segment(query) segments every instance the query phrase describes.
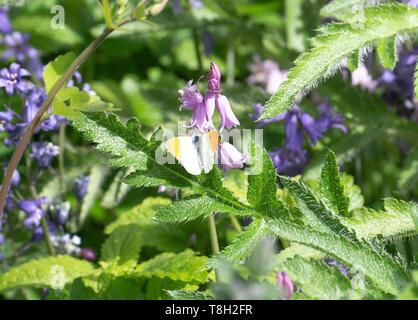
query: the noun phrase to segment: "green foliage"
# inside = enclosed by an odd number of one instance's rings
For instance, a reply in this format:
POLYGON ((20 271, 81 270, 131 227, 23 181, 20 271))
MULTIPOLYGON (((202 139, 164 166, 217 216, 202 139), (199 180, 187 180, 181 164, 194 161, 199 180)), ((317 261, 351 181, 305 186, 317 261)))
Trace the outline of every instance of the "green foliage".
POLYGON ((396 35, 394 36, 379 40, 377 46, 377 50, 380 60, 381 63, 384 68, 391 70, 395 67, 396 63, 397 56, 396 53, 396 35))
MULTIPOLYGON (((355 9, 354 10, 358 9, 362 7, 367 6, 368 2, 371 2, 368 0, 333 0, 330 2, 321 9, 320 13, 324 16, 338 16, 339 13, 345 13, 343 12, 355 9)), ((376 0, 372 2, 376 3, 376 0)))
POLYGON ((324 166, 322 170, 320 184, 320 193, 321 199, 330 210, 336 215, 348 216, 349 199, 346 195, 344 191, 344 186, 342 185, 338 166, 334 152, 329 151, 324 166))
POLYGON ((405 166, 401 173, 399 178, 398 185, 399 189, 403 192, 407 192, 417 187, 418 181, 418 146, 410 150, 409 154, 405 161, 405 166))
POLYGON ((51 257, 34 260, 12 268, 0 277, 0 291, 7 289, 13 289, 25 287, 36 287, 40 288, 45 287, 62 288, 66 284, 81 276, 89 274, 93 271, 92 265, 88 262, 76 259, 65 255, 60 256, 51 257))
MULTIPOLYGON (((320 80, 333 74, 341 60, 362 48, 370 45, 381 39, 390 38, 402 33, 414 33, 418 26, 418 9, 411 6, 392 4, 366 8, 359 11, 345 13, 338 17, 345 23, 336 23, 327 25, 320 29, 320 34, 313 38, 311 51, 300 56, 295 62, 295 67, 288 73, 288 80, 281 85, 278 91, 267 103, 259 120, 272 118, 290 108, 296 98, 302 91, 306 91, 313 87, 320 80)), ((390 53, 385 52, 384 56, 390 56, 390 53)))
POLYGON ((163 278, 166 277, 173 280, 178 280, 188 282, 195 282, 203 283, 209 281, 209 274, 205 267, 207 257, 200 256, 196 256, 192 250, 188 249, 185 251, 177 254, 169 253, 165 253, 158 255, 152 259, 138 265, 134 272, 148 278, 155 277, 163 278))

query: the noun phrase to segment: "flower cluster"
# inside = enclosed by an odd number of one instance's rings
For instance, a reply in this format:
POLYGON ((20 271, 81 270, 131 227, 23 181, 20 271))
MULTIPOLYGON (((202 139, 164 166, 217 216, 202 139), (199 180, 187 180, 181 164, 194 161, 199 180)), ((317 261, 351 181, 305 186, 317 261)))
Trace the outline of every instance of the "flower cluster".
MULTIPOLYGON (((308 152, 304 148, 304 135, 308 136, 310 143, 314 146, 323 137, 324 133, 333 128, 339 129, 346 134, 348 129, 342 124, 344 117, 340 114, 335 114, 327 102, 318 106, 317 109, 320 113, 315 119, 310 115, 302 111, 296 103, 288 110, 272 119, 261 121, 258 128, 268 123, 276 122, 284 120, 285 124, 286 141, 284 147, 276 148, 275 152, 269 154, 273 161, 275 167, 279 174, 294 176, 302 173, 309 160, 308 152)), ((253 106, 254 113, 249 116, 254 120, 258 119, 263 109, 260 103, 253 106)))
MULTIPOLYGON (((230 130, 234 127, 241 125, 233 112, 227 97, 221 94, 222 90, 220 89, 221 77, 221 73, 219 68, 213 61, 210 65, 210 71, 207 76, 208 90, 204 97, 200 92, 197 85, 193 85, 191 79, 187 84, 185 89, 178 92, 181 94, 180 102, 182 102, 180 109, 185 108, 193 111, 190 125, 188 128, 195 129, 204 132, 215 129, 212 119, 216 107, 218 111, 221 119, 221 127, 219 131, 220 133, 225 129, 230 130)), ((219 146, 217 151, 218 157, 218 162, 223 168, 228 175, 230 168, 242 168, 247 156, 238 151, 234 146, 227 142, 222 142, 219 146)))

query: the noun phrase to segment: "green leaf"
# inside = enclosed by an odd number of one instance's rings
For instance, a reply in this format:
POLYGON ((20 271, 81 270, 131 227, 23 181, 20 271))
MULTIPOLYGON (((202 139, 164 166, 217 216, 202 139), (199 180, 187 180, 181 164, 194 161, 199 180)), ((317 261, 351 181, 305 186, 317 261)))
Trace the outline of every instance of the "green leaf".
POLYGON ((178 280, 174 280, 167 278, 152 277, 147 284, 145 296, 146 300, 168 300, 171 298, 168 294, 168 290, 197 290, 199 286, 178 280))
POLYGON ((320 184, 320 193, 321 199, 330 210, 336 215, 348 216, 349 198, 345 195, 344 190, 344 186, 342 185, 337 162, 335 154, 330 150, 329 150, 324 166, 322 170, 320 184))
POLYGON ((399 236, 411 235, 416 233, 416 229, 412 219, 409 213, 409 204, 406 202, 389 198, 384 200, 385 211, 378 210, 378 211, 365 207, 353 209, 351 218, 343 218, 342 222, 349 228, 355 231, 358 237, 370 239, 380 235, 386 238, 389 238, 399 236))
POLYGON ((360 8, 359 7, 359 6, 363 6, 367 4, 368 0, 333 0, 322 8, 320 12, 322 16, 335 16, 342 12, 351 10, 360 8))
POLYGON ((356 50, 355 52, 348 57, 347 65, 350 71, 352 72, 358 69, 359 65, 359 50, 356 50))
POLYGON ((409 205, 409 211, 411 216, 413 220, 417 231, 418 231, 418 205, 416 203, 412 202, 409 205))
POLYGON ((357 299, 361 298, 360 294, 354 291, 352 287, 351 282, 348 277, 344 276, 337 268, 333 268, 322 262, 312 259, 308 260, 296 255, 294 258, 285 260, 282 262, 278 263, 276 267, 277 271, 285 271, 291 279, 300 287, 304 294, 316 299, 325 300, 353 299, 357 299))
POLYGON ((258 120, 269 119, 285 111, 292 106, 296 98, 302 91, 307 92, 321 80, 326 78, 333 74, 344 57, 383 38, 393 37, 399 33, 413 33, 418 27, 418 9, 411 6, 392 4, 366 8, 360 12, 345 13, 343 19, 347 23, 339 23, 329 24, 320 29, 320 34, 313 39, 311 51, 300 56, 295 62, 295 67, 288 73, 288 80, 281 85, 277 93, 271 97, 258 120))
POLYGON ((361 192, 361 191, 360 187, 354 184, 354 180, 353 176, 343 173, 341 177, 341 182, 344 187, 344 191, 347 196, 348 196, 349 200, 349 206, 348 210, 349 212, 354 209, 362 207, 364 204, 364 198, 361 192))
POLYGON ((399 189, 404 193, 414 189, 418 183, 418 147, 414 147, 410 152, 405 162, 405 166, 400 174, 398 184, 399 189))
POLYGON ((377 50, 380 60, 381 63, 384 68, 391 70, 395 67, 396 63, 397 56, 396 55, 396 35, 391 37, 390 37, 379 40, 377 46, 377 50))
POLYGON ((281 251, 277 258, 278 258, 278 262, 281 262, 287 259, 290 259, 296 257, 294 256, 299 256, 306 259, 314 258, 315 259, 320 259, 324 257, 324 253, 314 249, 308 246, 297 243, 291 243, 291 245, 281 251))
POLYGON ((235 263, 244 259, 250 255, 261 241, 267 237, 271 234, 269 230, 268 225, 266 221, 262 219, 255 219, 244 231, 237 236, 231 244, 224 249, 217 255, 210 259, 207 265, 209 267, 215 268, 220 265, 221 261, 226 260, 235 263))
POLYGON ((142 243, 138 229, 138 225, 130 225, 122 226, 116 229, 104 243, 101 250, 101 260, 108 263, 113 264, 120 265, 129 264, 131 265, 136 264, 139 258, 139 253, 142 247, 142 243))
POLYGON ((408 281, 408 276, 403 267, 393 261, 390 256, 381 252, 379 253, 374 250, 372 246, 365 242, 359 243, 353 242, 346 238, 335 234, 328 234, 318 231, 310 229, 279 218, 269 222, 269 227, 273 233, 282 238, 309 246, 323 252, 328 256, 338 261, 351 268, 355 267, 358 270, 368 279, 369 279, 382 290, 388 293, 396 295, 405 286, 408 281))
POLYGON ((235 209, 229 205, 225 205, 221 202, 218 202, 213 198, 203 195, 204 196, 196 195, 197 196, 192 196, 183 200, 177 201, 159 210, 155 216, 156 221, 166 223, 184 222, 193 220, 199 217, 203 218, 215 213, 227 213, 239 215, 249 215, 255 212, 249 211, 243 211, 235 209))
POLYGON ((289 216, 288 210, 282 202, 277 197, 277 186, 276 181, 277 177, 277 173, 273 165, 272 159, 270 158, 265 150, 256 150, 256 152, 263 152, 263 161, 262 172, 258 175, 248 175, 248 182, 247 201, 257 210, 265 215, 273 218, 277 216, 289 216))
POLYGON ((188 281, 196 281, 203 284, 209 280, 209 274, 205 266, 208 257, 201 256, 197 256, 192 250, 188 249, 183 252, 178 254, 170 253, 163 253, 150 260, 142 263, 135 269, 135 273, 148 278, 155 277, 163 278, 166 277, 173 280, 188 281))
POLYGON ((114 222, 108 225, 105 229, 105 234, 110 234, 122 226, 135 224, 138 228, 136 230, 138 238, 138 243, 144 246, 151 246, 163 251, 172 251, 179 252, 190 246, 188 240, 190 235, 177 225, 169 225, 155 222, 152 218, 159 209, 171 203, 170 199, 164 198, 148 198, 142 203, 131 210, 124 213, 114 222))
POLYGON ((24 287, 33 287, 42 288, 46 287, 59 288, 63 288, 65 284, 72 281, 76 278, 89 274, 93 271, 93 266, 88 262, 64 255, 60 256, 44 258, 37 260, 33 260, 18 266, 12 268, 0 277, 0 291, 7 289, 14 289, 24 287))
POLYGON ((343 236, 355 242, 355 236, 351 234, 345 226, 341 224, 337 217, 334 217, 332 213, 327 209, 322 201, 318 199, 312 190, 302 182, 295 180, 297 179, 281 176, 280 175, 280 180, 287 189, 295 201, 299 209, 306 219, 308 224, 312 227, 322 231, 329 232, 343 236))
POLYGON ((76 58, 75 53, 71 52, 64 55, 59 56, 53 61, 47 64, 44 70, 43 75, 45 85, 46 93, 49 94, 52 89, 57 83, 61 77, 62 77, 73 62, 76 58))

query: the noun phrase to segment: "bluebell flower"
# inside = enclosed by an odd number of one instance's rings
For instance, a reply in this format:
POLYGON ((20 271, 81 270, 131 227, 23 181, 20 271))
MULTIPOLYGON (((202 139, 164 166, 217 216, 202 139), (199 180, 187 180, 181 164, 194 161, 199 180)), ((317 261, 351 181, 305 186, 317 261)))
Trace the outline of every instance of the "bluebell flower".
POLYGON ((54 157, 58 156, 60 151, 59 147, 55 145, 54 145, 50 142, 36 142, 32 144, 32 152, 29 157, 36 159, 39 168, 44 168, 48 167, 51 163, 54 157))
MULTIPOLYGON (((265 125, 270 123, 277 122, 284 120, 286 113, 282 113, 271 119, 265 119, 261 121, 257 124, 256 128, 260 128, 265 125)), ((259 118, 264 108, 261 103, 256 103, 258 104, 253 104, 252 106, 254 110, 254 113, 249 114, 249 117, 255 121, 259 118)))
POLYGON ((290 300, 293 294, 294 288, 293 282, 291 280, 288 275, 284 272, 278 272, 276 276, 276 280, 278 288, 286 295, 281 299, 284 300, 290 300))
POLYGON ((318 105, 317 110, 322 113, 316 117, 315 121, 315 125, 316 129, 321 135, 329 130, 333 128, 340 129, 345 135, 348 131, 347 128, 341 123, 345 121, 345 119, 342 114, 335 114, 331 106, 330 106, 328 102, 318 105))
POLYGON ((42 88, 34 87, 30 89, 29 89, 26 100, 25 105, 25 121, 28 125, 34 119, 40 108, 46 99, 47 96, 44 89, 42 88))
POLYGON ((9 68, 3 68, 0 72, 0 87, 4 87, 8 95, 12 96, 16 90, 17 91, 25 93, 27 89, 26 85, 22 78, 23 77, 31 76, 28 70, 22 68, 18 63, 12 63, 9 68))
POLYGON ((54 219, 57 223, 61 225, 65 224, 69 217, 71 205, 69 201, 65 202, 55 205, 55 210, 54 219))
POLYGON ((61 123, 66 121, 66 118, 62 116, 56 115, 51 115, 41 123, 40 129, 41 129, 44 131, 52 131, 56 132, 59 130, 60 126, 61 123))
POLYGON ((68 81, 67 86, 67 87, 71 87, 75 86, 76 82, 79 84, 82 82, 82 76, 80 72, 76 71, 71 79, 68 81), (74 80, 75 78, 75 82, 74 80))
POLYGON ((230 169, 235 168, 243 168, 243 166, 246 161, 247 156, 245 154, 241 153, 231 144, 227 142, 224 142, 219 145, 217 152, 218 152, 218 163, 228 176, 230 169))
POLYGON ((13 188, 17 187, 20 183, 21 179, 21 177, 20 173, 16 170, 14 170, 11 182, 11 187, 13 188))
POLYGON ((19 203, 19 206, 21 210, 25 212, 28 216, 28 218, 24 220, 24 225, 31 229, 34 229, 40 226, 41 220, 46 214, 45 210, 42 208, 46 205, 47 201, 48 200, 44 197, 39 198, 41 199, 35 200, 24 200, 19 203))
POLYGON ((10 124, 14 117, 14 113, 12 110, 8 109, 8 110, 0 112, 0 132, 4 132, 7 131, 7 124, 10 124))
POLYGON ((10 9, 6 6, 4 7, 0 7, 0 33, 6 34, 11 32, 12 30, 12 26, 9 19, 7 14, 9 10, 10 9))
POLYGON ((10 123, 5 125, 6 129, 7 132, 9 136, 4 140, 4 144, 8 147, 12 145, 16 145, 18 144, 26 129, 27 128, 27 124, 25 123, 11 124, 10 123))
POLYGON ((2 58, 6 60, 14 58, 18 60, 19 62, 23 63, 27 58, 30 60, 39 59, 37 50, 28 44, 30 38, 30 34, 23 34, 17 31, 13 31, 13 32, 4 36, 4 41, 8 48, 4 52, 2 58))
POLYGON ((75 194, 78 200, 80 201, 83 199, 87 192, 88 185, 90 181, 90 179, 88 176, 80 175, 78 178, 74 179, 75 189, 75 194))

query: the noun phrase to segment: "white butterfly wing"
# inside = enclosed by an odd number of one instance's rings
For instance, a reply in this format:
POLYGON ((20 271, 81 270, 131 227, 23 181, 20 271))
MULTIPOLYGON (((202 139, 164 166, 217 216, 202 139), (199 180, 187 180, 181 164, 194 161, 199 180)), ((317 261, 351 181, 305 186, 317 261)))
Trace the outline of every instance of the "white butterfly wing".
POLYGON ((197 151, 195 146, 192 142, 192 137, 188 136, 182 136, 180 137, 176 137, 167 141, 167 147, 169 151, 181 164, 185 168, 187 172, 193 175, 197 175, 201 174, 202 169, 197 151))

